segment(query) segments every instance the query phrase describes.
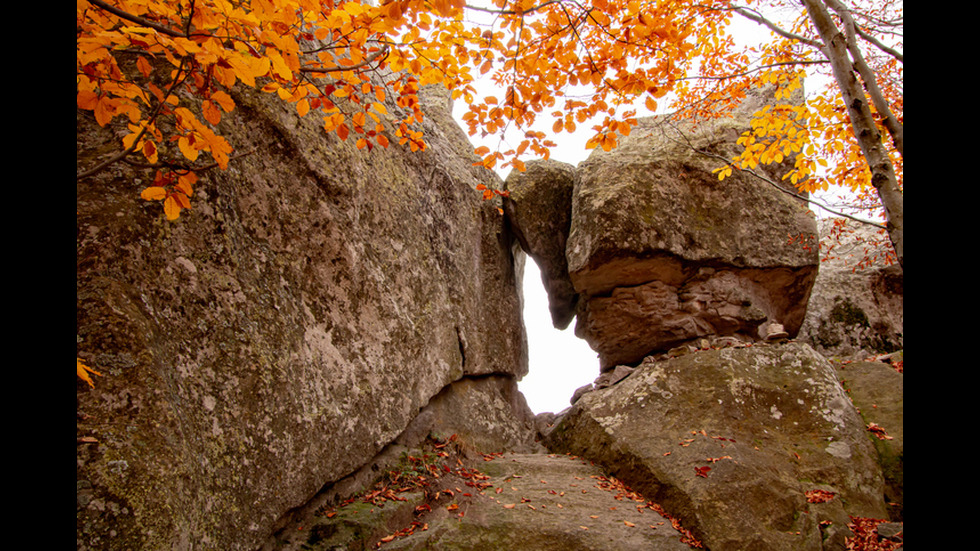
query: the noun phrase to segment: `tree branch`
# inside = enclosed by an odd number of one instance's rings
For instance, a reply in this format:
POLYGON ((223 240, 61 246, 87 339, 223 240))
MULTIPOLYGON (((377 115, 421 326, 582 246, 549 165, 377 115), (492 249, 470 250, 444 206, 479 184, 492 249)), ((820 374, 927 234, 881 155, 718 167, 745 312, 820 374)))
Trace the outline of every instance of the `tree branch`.
POLYGON ((887 229, 900 266, 904 266, 904 202, 902 190, 899 188, 893 166, 881 141, 881 136, 868 105, 864 92, 854 75, 855 68, 848 56, 846 38, 837 27, 823 2, 819 0, 803 0, 809 17, 826 45, 826 52, 831 62, 834 76, 842 95, 854 133, 871 173, 871 182, 878 194, 886 215, 887 229))
MULTIPOLYGON (((504 10, 485 8, 466 4, 464 7, 471 10, 490 14, 501 15, 524 15, 533 13, 550 5, 555 4, 561 4, 565 2, 565 0, 549 0, 540 4, 521 11, 511 10, 504 10)), ((578 2, 571 2, 574 3, 578 5, 578 2)))
POLYGON ((797 199, 813 205, 833 215, 845 218, 880 229, 887 229, 884 225, 868 220, 863 219, 834 210, 818 201, 805 196, 794 193, 780 185, 770 178, 759 173, 752 169, 736 167, 732 165, 730 161, 719 155, 697 149, 690 146, 696 153, 720 160, 740 171, 745 172, 767 183, 775 188, 779 191, 797 199))
POLYGON ((182 37, 187 36, 186 34, 137 16, 130 14, 111 5, 101 0, 89 0, 89 3, 103 10, 113 14, 125 20, 135 23, 139 25, 148 27, 173 37, 182 37))
POLYGON ((819 50, 823 50, 823 44, 818 41, 785 30, 766 18, 756 11, 743 7, 733 7, 731 10, 748 19, 764 26, 779 35, 790 40, 795 40, 815 48, 819 50))
POLYGON ((92 168, 76 175, 76 179, 79 180, 93 175, 103 170, 110 165, 123 159, 135 151, 142 138, 148 130, 151 124, 159 114, 166 103, 165 99, 170 96, 179 85, 182 84, 187 75, 184 71, 185 60, 182 60, 180 65, 177 70, 177 74, 169 89, 152 113, 148 117, 146 123, 134 140, 131 146, 92 168))
POLYGON ((332 73, 358 69, 369 65, 382 56, 386 56, 389 51, 387 44, 383 48, 370 55, 361 62, 350 66, 331 68, 301 67, 299 68, 299 72, 304 73, 332 73))
POLYGON ((885 127, 891 136, 894 144, 899 153, 904 156, 904 141, 903 126, 893 114, 878 85, 875 74, 867 64, 857 43, 856 36, 858 28, 846 7, 837 0, 825 0, 826 4, 838 14, 843 24, 847 47, 853 61, 854 67, 861 77, 865 89, 873 102, 878 113, 882 118, 885 127))

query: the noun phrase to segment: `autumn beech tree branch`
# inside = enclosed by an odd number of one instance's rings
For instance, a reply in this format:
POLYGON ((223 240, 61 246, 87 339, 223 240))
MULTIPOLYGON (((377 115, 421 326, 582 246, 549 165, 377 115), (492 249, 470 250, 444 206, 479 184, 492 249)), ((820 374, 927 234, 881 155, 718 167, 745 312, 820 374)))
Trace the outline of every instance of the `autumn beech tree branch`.
MULTIPOLYGON (((764 175, 753 169, 734 167, 739 170, 747 173, 763 181, 782 193, 806 203, 811 204, 833 215, 849 219, 859 223, 871 226, 880 229, 887 229, 886 226, 879 223, 834 210, 820 201, 792 192, 772 179, 764 175)), ((707 157, 722 161, 731 166, 733 166, 728 159, 716 154, 707 151, 699 150, 688 142, 687 146, 697 153, 707 157)))
POLYGON ((151 28, 169 36, 176 37, 182 37, 187 36, 185 33, 177 31, 149 20, 131 14, 115 7, 101 0, 88 0, 90 4, 119 17, 141 26, 151 28))
POLYGON ((573 3, 577 5, 581 8, 582 6, 576 2, 567 2, 567 0, 549 0, 540 4, 520 11, 514 10, 506 10, 487 8, 466 4, 465 8, 470 10, 489 14, 500 15, 517 15, 521 16, 528 15, 554 4, 558 4, 573 3))
MULTIPOLYGON (((291 103, 300 117, 313 113, 322 118, 323 130, 366 150, 397 144, 415 151, 426 149, 419 89, 440 84, 469 107, 460 120, 470 135, 500 135, 496 152, 483 145, 474 150, 484 168, 523 168, 522 155, 548 156, 558 133, 592 132, 584 148, 609 150, 637 124, 635 108, 642 104, 650 112, 673 108, 683 117, 722 116, 752 89, 774 87, 777 102, 799 92, 810 68, 835 75, 828 88, 809 95, 805 105, 759 110, 739 140, 738 168, 750 169, 798 155, 788 182, 807 192, 841 186, 863 191, 875 186, 891 225, 891 235, 901 252, 902 121, 903 117, 901 53, 882 47, 902 39, 901 7, 866 0, 872 9, 847 10, 848 0, 807 0, 825 13, 830 29, 813 30, 818 17, 799 8, 794 23, 782 23, 767 10, 801 4, 802 0, 702 0, 640 3, 632 0, 495 0, 484 7, 467 6, 464 0, 328 2, 315 11, 303 0, 265 0, 226 11, 225 4, 176 0, 80 0, 76 10, 76 105, 103 127, 114 121, 122 137, 123 157, 141 155, 149 165, 161 167, 149 200, 189 202, 170 173, 183 156, 192 167, 205 154, 225 169, 235 146, 219 134, 221 119, 235 108, 232 88, 245 85, 291 103), (733 19, 748 20, 773 33, 762 45, 742 46, 731 37, 733 19), (166 95, 173 67, 185 62, 181 95, 166 95), (477 77, 487 75, 498 90, 488 93, 475 87, 477 77), (383 68, 399 77, 383 84, 368 76, 383 68), (506 133, 522 131, 519 144, 507 151, 506 133), (491 22, 469 21, 461 13, 485 16, 491 22), (875 151, 872 144, 886 134, 893 137, 875 151), (550 117, 550 133, 534 125, 550 117)), ((717 174, 721 180, 732 171, 727 166, 717 174)))
POLYGON ((122 160, 134 153, 140 142, 152 124, 157 118, 166 104, 165 98, 171 97, 176 89, 182 85, 187 75, 185 71, 186 60, 182 60, 176 72, 177 75, 164 95, 164 100, 159 101, 157 105, 154 109, 130 146, 107 159, 95 166, 76 175, 77 180, 95 175, 113 164, 122 160))
POLYGON ((887 230, 900 265, 903 266, 904 254, 903 238, 904 220, 903 194, 899 187, 892 163, 882 143, 881 137, 863 89, 855 75, 858 71, 849 56, 848 39, 835 23, 825 3, 820 0, 803 0, 809 17, 825 45, 824 52, 830 60, 834 76, 843 98, 853 130, 871 173, 871 184, 877 191, 885 212, 887 230))
POLYGON ((865 88, 882 120, 883 124, 888 131, 898 152, 903 155, 904 147, 903 126, 896 118, 892 112, 879 87, 874 73, 865 61, 856 39, 857 27, 847 8, 838 0, 826 0, 826 4, 837 13, 843 24, 847 47, 854 67, 860 76, 865 88))
POLYGON ((304 73, 323 73, 323 74, 348 71, 354 70, 369 66, 376 61, 389 53, 389 47, 386 45, 380 49, 367 57, 362 61, 353 65, 330 68, 314 67, 304 66, 299 68, 299 72, 304 73))

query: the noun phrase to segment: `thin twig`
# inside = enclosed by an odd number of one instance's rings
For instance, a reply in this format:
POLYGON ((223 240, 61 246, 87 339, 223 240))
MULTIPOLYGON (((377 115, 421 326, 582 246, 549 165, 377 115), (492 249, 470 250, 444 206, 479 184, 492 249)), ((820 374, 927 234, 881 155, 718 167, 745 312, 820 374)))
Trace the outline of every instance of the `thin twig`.
POLYGON ((111 5, 101 0, 89 0, 89 3, 105 11, 107 11, 125 20, 135 23, 139 25, 148 27, 173 37, 182 37, 187 36, 186 34, 137 16, 130 14, 111 5))
POLYGON ((167 92, 154 110, 148 117, 146 123, 133 141, 131 146, 92 168, 76 175, 77 180, 96 174, 112 164, 119 161, 134 152, 143 137, 166 103, 165 99, 171 95, 178 85, 182 84, 187 75, 183 73, 186 60, 182 60, 180 65, 177 70, 177 74, 179 78, 175 78, 167 92))

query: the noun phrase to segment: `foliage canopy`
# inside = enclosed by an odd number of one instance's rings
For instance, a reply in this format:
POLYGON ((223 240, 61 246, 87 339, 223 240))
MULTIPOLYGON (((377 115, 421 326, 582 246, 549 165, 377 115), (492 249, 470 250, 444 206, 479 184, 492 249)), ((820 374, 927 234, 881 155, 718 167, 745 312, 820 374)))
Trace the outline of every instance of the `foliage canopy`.
MULTIPOLYGON (((426 147, 417 123, 423 116, 416 93, 421 85, 443 84, 470 106, 463 119, 471 134, 496 134, 511 128, 523 132, 520 144, 506 151, 479 149, 484 165, 522 168, 522 156, 548 157, 552 133, 573 132, 590 122, 588 147, 611 149, 635 122, 637 104, 651 111, 668 106, 683 116, 720 116, 739 101, 749 87, 775 83, 784 98, 801 86, 808 71, 828 73, 830 62, 806 11, 782 0, 749 0, 738 5, 728 0, 494 0, 488 8, 465 6, 462 0, 388 0, 377 6, 355 0, 77 0, 77 103, 103 126, 118 118, 129 127, 122 149, 164 169, 154 186, 142 193, 147 200, 163 200, 171 219, 190 204, 193 163, 210 156, 212 166, 227 167, 234 149, 213 127, 236 106, 229 91, 237 85, 256 87, 294 105, 299 115, 318 112, 326 130, 366 148, 396 142, 416 150, 426 147), (774 29, 771 40, 758 45, 738 46, 731 32, 732 19, 746 18, 774 29), (390 116, 383 100, 393 95, 402 109, 392 137, 380 123, 390 116), (489 74, 499 93, 479 94, 473 84, 477 76, 489 74), (783 13, 794 8, 796 17, 781 28, 760 13, 783 13), (196 112, 185 106, 188 94, 202 100, 196 112), (386 74, 382 84, 371 75, 386 74)), ((763 110, 740 141, 745 152, 719 175, 795 156, 796 167, 787 177, 806 192, 841 184, 857 191, 869 188, 871 177, 835 85, 811 94, 804 106, 779 105, 763 110)), ((865 56, 888 107, 901 124, 903 107, 900 2, 873 0, 861 5, 859 35, 878 46, 865 56)), ((900 180, 902 156, 892 146, 889 154, 900 180)))
POLYGON ((161 201, 167 218, 174 219, 190 207, 198 172, 228 168, 236 149, 215 128, 235 108, 234 91, 239 85, 259 89, 293 105, 300 116, 320 116, 324 130, 367 150, 395 145, 417 150, 426 149, 418 91, 425 85, 443 85, 468 106, 461 119, 472 136, 517 135, 512 145, 476 148, 483 167, 524 169, 523 157, 548 157, 558 133, 588 131, 588 148, 612 149, 635 126, 639 108, 651 112, 673 111, 676 117, 724 117, 753 87, 776 85, 778 99, 787 99, 807 82, 826 82, 801 104, 787 102, 762 109, 739 141, 743 152, 718 168, 719 178, 764 164, 792 159, 794 168, 784 176, 803 192, 840 186, 854 191, 885 217, 898 262, 902 261, 903 6, 901 0, 857 0, 849 7, 839 0, 493 0, 479 7, 453 0, 76 0, 76 68, 77 108, 91 113, 99 124, 125 127, 118 154, 78 174, 82 179, 117 161, 137 162, 156 170, 154 184, 140 191, 144 200, 161 201), (734 22, 758 24, 772 32, 760 44, 739 44, 733 31, 734 22), (477 79, 490 80, 494 90, 481 93, 477 79))

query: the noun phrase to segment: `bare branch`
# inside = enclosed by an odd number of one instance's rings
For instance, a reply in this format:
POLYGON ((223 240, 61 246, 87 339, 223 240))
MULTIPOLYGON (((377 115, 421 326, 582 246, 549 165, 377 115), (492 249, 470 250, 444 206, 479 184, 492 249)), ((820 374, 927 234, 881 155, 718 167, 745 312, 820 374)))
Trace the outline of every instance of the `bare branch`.
POLYGON ((731 10, 750 20, 766 27, 780 36, 791 40, 795 40, 808 45, 822 51, 824 45, 820 42, 785 30, 763 16, 758 11, 743 7, 735 7, 731 10))
POLYGON ((772 186, 779 191, 796 199, 815 206, 831 214, 852 220, 881 229, 886 229, 881 224, 836 211, 826 205, 807 196, 800 195, 787 189, 772 179, 752 169, 739 167, 732 164, 731 160, 717 154, 695 147, 688 136, 668 119, 663 120, 664 125, 674 130, 684 141, 671 137, 661 128, 662 135, 666 139, 682 145, 703 156, 715 159, 720 161, 736 170, 747 173, 772 186))
MULTIPOLYGON (((563 4, 566 0, 548 0, 539 5, 521 11, 511 10, 504 10, 485 8, 466 4, 464 8, 471 10, 490 14, 501 15, 527 15, 535 12, 553 4, 563 4)), ((569 2, 575 4, 581 6, 576 2, 569 2)))
POLYGON ((693 148, 697 153, 720 160, 737 170, 747 173, 759 179, 772 186, 779 191, 788 195, 794 198, 815 206, 833 215, 845 218, 880 229, 887 229, 884 225, 834 210, 828 206, 812 198, 794 193, 779 184, 770 178, 759 173, 752 169, 746 168, 742 168, 732 165, 730 161, 719 155, 693 148))
POLYGON ((903 53, 885 45, 865 31, 860 27, 856 28, 858 35, 884 52, 892 56, 900 62, 904 63, 904 58, 903 53))

